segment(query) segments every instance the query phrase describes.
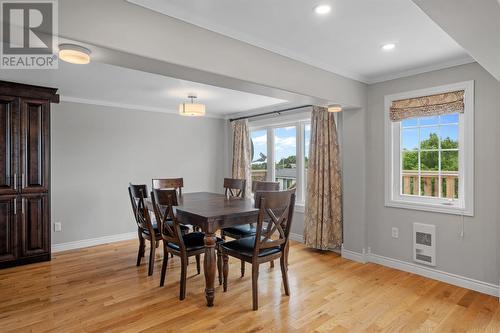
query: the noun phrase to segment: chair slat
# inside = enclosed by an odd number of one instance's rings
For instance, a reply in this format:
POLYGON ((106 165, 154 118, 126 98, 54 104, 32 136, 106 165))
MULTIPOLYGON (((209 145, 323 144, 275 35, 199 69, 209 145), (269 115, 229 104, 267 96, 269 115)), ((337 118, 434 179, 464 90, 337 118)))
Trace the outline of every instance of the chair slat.
POLYGON ((246 180, 244 179, 224 178, 224 183, 225 195, 229 197, 245 197, 246 180))
POLYGON ((155 189, 172 189, 176 190, 178 195, 182 195, 182 189, 184 186, 183 178, 167 178, 165 179, 152 179, 152 188, 155 189))

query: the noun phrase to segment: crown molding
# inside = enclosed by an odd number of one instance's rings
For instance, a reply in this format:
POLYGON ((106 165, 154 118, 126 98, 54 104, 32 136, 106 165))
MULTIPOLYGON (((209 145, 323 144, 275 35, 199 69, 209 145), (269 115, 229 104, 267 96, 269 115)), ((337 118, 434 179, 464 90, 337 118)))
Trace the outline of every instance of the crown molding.
POLYGON ((439 70, 453 67, 467 64, 476 62, 472 57, 468 56, 467 57, 456 59, 433 65, 422 67, 420 67, 398 73, 376 76, 366 81, 367 84, 373 84, 392 80, 411 76, 425 73, 439 70))

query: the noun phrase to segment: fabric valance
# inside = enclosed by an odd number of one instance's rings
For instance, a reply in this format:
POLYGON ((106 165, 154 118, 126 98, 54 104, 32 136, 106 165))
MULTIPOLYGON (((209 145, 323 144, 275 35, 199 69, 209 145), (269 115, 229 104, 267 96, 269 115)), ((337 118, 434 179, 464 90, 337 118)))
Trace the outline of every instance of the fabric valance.
POLYGON ((454 113, 464 113, 464 90, 457 91, 444 93, 428 96, 419 97, 393 101, 390 108, 390 119, 395 122, 409 118, 427 116, 433 116, 454 113))

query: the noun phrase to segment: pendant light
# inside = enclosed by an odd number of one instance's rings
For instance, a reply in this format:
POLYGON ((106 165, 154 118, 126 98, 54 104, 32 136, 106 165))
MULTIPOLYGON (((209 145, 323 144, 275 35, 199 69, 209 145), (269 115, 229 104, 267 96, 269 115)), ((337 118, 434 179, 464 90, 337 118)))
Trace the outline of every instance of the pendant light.
POLYGON ((195 94, 191 94, 187 96, 189 100, 190 98, 190 104, 189 102, 181 103, 179 106, 179 114, 185 116, 190 116, 195 117, 204 116, 205 114, 205 106, 204 104, 194 103, 194 99, 198 98, 195 94))

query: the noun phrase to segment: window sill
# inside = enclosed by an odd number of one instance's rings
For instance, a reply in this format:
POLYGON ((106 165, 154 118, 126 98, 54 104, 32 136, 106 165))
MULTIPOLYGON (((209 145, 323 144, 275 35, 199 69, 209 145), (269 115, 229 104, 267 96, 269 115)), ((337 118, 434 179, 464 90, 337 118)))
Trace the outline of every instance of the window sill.
POLYGON ((425 203, 406 201, 401 201, 391 200, 385 202, 385 207, 399 208, 406 209, 424 211, 436 213, 440 213, 456 215, 474 216, 473 209, 464 209, 459 207, 453 206, 448 206, 440 203, 436 204, 425 203))

